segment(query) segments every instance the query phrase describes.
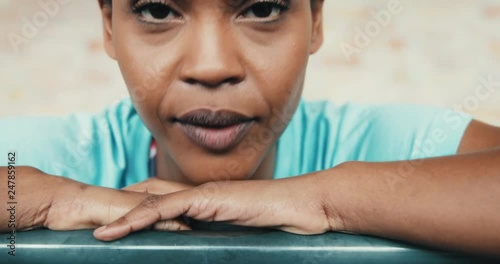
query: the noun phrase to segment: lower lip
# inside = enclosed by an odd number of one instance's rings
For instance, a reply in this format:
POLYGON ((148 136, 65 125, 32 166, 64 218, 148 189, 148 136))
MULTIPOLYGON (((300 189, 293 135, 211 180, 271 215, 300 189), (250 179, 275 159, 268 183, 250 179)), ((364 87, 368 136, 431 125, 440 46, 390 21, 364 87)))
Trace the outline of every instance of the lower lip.
POLYGON ((178 123, 181 127, 185 135, 192 141, 198 145, 208 150, 218 152, 225 151, 229 150, 233 148, 249 133, 250 127, 253 122, 249 122, 227 127, 218 129, 208 128, 178 123))

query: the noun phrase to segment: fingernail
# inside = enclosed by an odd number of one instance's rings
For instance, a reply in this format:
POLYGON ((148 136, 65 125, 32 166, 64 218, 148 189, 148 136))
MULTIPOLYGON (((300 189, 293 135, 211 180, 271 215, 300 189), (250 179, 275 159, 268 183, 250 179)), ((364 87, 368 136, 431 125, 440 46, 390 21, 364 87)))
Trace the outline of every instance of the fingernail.
POLYGON ((103 232, 107 227, 108 226, 103 226, 95 230, 95 234, 98 234, 103 232))

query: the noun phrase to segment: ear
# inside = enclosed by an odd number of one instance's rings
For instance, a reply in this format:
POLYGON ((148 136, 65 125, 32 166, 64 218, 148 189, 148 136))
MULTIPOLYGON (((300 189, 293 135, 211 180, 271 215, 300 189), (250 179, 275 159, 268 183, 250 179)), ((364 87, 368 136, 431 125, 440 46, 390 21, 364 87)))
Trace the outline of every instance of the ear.
POLYGON ((323 33, 323 0, 316 0, 316 3, 311 7, 312 11, 312 17, 313 23, 311 43, 310 54, 313 54, 317 52, 321 47, 323 43, 324 38, 323 33))
POLYGON ((104 47, 106 52, 111 59, 116 59, 115 51, 113 43, 112 30, 112 6, 107 4, 103 4, 103 0, 98 0, 100 7, 102 15, 103 25, 104 47))

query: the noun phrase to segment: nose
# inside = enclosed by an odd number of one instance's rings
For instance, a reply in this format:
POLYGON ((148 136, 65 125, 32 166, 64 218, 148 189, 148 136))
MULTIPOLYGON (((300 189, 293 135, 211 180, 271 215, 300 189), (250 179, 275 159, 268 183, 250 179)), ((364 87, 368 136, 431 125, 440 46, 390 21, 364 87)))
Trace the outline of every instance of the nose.
POLYGON ((245 70, 238 52, 238 47, 235 40, 234 34, 227 29, 227 25, 219 25, 215 22, 211 23, 205 23, 202 25, 191 29, 187 37, 186 53, 180 71, 180 77, 183 82, 193 85, 199 85, 209 88, 216 88, 226 84, 237 84, 245 79, 245 70))

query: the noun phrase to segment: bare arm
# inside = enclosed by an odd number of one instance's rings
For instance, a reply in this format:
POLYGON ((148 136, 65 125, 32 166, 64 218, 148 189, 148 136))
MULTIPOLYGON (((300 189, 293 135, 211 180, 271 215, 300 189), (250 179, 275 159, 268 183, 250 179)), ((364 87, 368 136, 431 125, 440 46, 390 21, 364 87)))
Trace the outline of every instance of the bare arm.
POLYGON ((70 230, 92 228, 108 223, 118 218, 136 206, 148 196, 147 194, 124 191, 92 186, 81 183, 62 177, 48 175, 32 167, 15 167, 17 168, 0 167, 0 194, 2 194, 2 212, 5 205, 10 211, 0 214, 0 232, 9 232, 13 230, 27 230, 37 228, 47 228, 55 230, 70 230), (15 199, 10 200, 8 196, 9 187, 8 180, 8 175, 16 175, 10 185, 15 182, 15 199), (6 200, 16 203, 7 204, 6 200))
POLYGON ((248 181, 206 184, 188 190, 167 195, 149 197, 147 204, 142 204, 113 223, 94 232, 96 238, 107 241, 116 239, 157 222, 171 219, 184 214, 199 220, 210 221, 227 221, 231 223, 250 226, 271 227, 298 234, 318 234, 328 231, 343 231, 398 239, 444 249, 483 254, 500 257, 500 169, 500 130, 477 122, 472 122, 464 137, 459 152, 466 153, 455 156, 409 161, 378 163, 350 162, 331 169, 298 177, 269 181, 248 181))
MULTIPOLYGON (((6 232, 13 229, 21 230, 42 227, 49 210, 54 195, 51 191, 51 183, 48 179, 48 176, 33 168, 27 167, 17 167, 9 169, 8 167, 0 167, 0 190, 2 205, 2 214, 0 214, 0 232, 6 232), (36 181, 36 188, 33 188, 33 181, 36 181), (8 209, 8 213, 3 212, 8 209), (6 209, 3 208, 5 205, 6 209)), ((61 181, 54 181, 55 185, 61 183, 61 181)))
POLYGON ((460 145, 457 156, 411 161, 384 163, 351 163, 325 173, 325 184, 335 191, 324 190, 333 212, 338 211, 338 219, 344 219, 341 229, 354 232, 388 237, 425 244, 447 249, 461 250, 500 255, 500 189, 500 129, 477 121, 472 121, 465 133, 460 145), (350 175, 343 178, 343 174, 350 175))
POLYGON ((349 163, 330 171, 325 171, 321 177, 321 187, 328 205, 330 222, 333 230, 381 236, 447 249, 496 255, 500 254, 500 180, 500 149, 479 153, 417 161, 413 163, 405 162, 379 163, 349 163))
POLYGON ((155 223, 185 215, 203 221, 224 221, 245 226, 272 227, 297 234, 319 234, 328 231, 338 231, 387 237, 443 249, 483 254, 500 257, 500 165, 500 149, 478 153, 422 160, 413 164, 418 164, 412 173, 400 177, 398 170, 407 162, 375 163, 365 163, 357 162, 347 163, 332 169, 304 176, 268 181, 247 181, 205 184, 188 190, 167 195, 153 196, 120 219, 94 233, 96 238, 107 241, 117 239, 155 223))

